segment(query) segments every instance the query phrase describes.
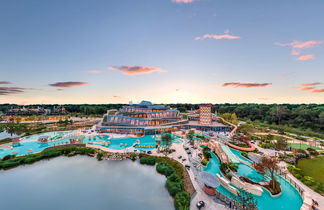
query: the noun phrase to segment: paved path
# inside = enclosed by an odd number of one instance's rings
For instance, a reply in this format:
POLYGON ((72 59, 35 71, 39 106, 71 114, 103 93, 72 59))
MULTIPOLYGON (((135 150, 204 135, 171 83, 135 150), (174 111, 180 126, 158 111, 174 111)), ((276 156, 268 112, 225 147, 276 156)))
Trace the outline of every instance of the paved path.
MULTIPOLYGON (((200 186, 191 168, 188 172, 189 175, 193 185, 196 191, 196 195, 194 197, 191 202, 190 209, 191 210, 195 210, 199 209, 196 206, 197 202, 201 200, 205 202, 206 206, 201 210, 223 210, 227 209, 224 205, 216 203, 213 199, 213 197, 207 195, 200 186)), ((192 169, 194 166, 189 162, 189 158, 184 147, 185 143, 176 143, 172 144, 171 149, 175 149, 176 151, 167 156, 176 160, 184 165, 190 165, 192 169), (181 160, 177 157, 182 156, 181 160), (182 159, 187 159, 183 162, 182 159)), ((154 152, 154 155, 162 155, 164 154, 154 152)))

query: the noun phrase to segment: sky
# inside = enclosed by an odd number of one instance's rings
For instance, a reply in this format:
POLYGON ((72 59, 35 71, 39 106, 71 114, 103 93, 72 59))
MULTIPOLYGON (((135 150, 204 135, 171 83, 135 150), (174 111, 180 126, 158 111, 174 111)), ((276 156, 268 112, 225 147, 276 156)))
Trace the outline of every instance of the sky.
POLYGON ((149 100, 156 103, 324 103, 324 0, 246 0, 242 1, 234 0, 54 0, 0 0, 0 103, 33 104, 89 104, 138 102, 142 100, 149 100))

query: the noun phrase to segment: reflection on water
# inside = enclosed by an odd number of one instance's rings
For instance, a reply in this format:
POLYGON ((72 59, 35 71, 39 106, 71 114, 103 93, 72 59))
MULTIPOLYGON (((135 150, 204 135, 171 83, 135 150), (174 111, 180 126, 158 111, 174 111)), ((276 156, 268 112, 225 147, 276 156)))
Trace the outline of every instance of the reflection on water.
POLYGON ((164 186, 166 181, 165 177, 157 173, 154 167, 140 165, 139 163, 130 161, 97 161, 96 159, 84 156, 77 156, 72 158, 64 157, 60 157, 47 161, 43 161, 27 166, 23 166, 7 171, 0 171, 0 184, 2 191, 0 198, 1 209, 22 210, 32 209, 33 210, 41 210, 45 209, 50 210, 64 209, 73 210, 126 210, 130 209, 135 210, 163 210, 174 209, 172 200, 164 186))
POLYGON ((4 132, 0 132, 0 141, 1 139, 10 138, 15 138, 20 136, 18 135, 13 133, 13 134, 8 133, 7 131, 2 131, 4 132))

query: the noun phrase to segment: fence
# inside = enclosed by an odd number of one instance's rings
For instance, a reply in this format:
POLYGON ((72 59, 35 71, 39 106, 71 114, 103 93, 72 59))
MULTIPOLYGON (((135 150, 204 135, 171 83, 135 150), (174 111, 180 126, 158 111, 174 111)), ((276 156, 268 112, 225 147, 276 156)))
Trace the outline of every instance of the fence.
POLYGON ((278 175, 279 175, 294 187, 299 193, 303 198, 303 195, 304 189, 297 183, 287 175, 287 173, 279 169, 276 171, 278 175))

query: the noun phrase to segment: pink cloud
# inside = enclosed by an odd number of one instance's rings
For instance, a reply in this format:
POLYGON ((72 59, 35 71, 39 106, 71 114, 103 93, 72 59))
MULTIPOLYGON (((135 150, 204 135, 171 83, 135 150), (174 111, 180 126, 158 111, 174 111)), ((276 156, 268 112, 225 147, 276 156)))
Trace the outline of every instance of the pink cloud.
POLYGON ((312 48, 316 46, 317 45, 323 44, 324 42, 324 41, 318 40, 320 41, 315 40, 311 40, 309 41, 302 42, 300 41, 295 41, 288 43, 275 43, 276 45, 285 47, 289 46, 293 48, 294 49, 303 49, 312 48))
POLYGON ((126 75, 135 75, 146 74, 158 72, 166 72, 166 71, 160 68, 154 67, 136 66, 111 66, 107 68, 110 70, 114 70, 119 71, 126 75))
POLYGON ((92 74, 99 74, 105 72, 101 70, 85 70, 87 71, 82 71, 84 72, 92 74))
POLYGON ((306 55, 300 56, 296 59, 302 61, 310 60, 314 60, 315 59, 315 55, 313 54, 310 54, 306 55))
POLYGON ((307 83, 301 84, 297 87, 294 87, 297 89, 303 91, 307 91, 315 93, 320 93, 324 92, 324 89, 322 88, 318 88, 318 86, 324 84, 320 82, 314 82, 312 83, 307 83))
POLYGON ((324 91, 324 89, 315 89, 313 90, 312 91, 312 92, 317 93, 323 93, 324 91))
POLYGON ((172 2, 179 3, 191 3, 195 1, 196 0, 172 0, 172 2))
POLYGON ((85 82, 56 82, 58 83, 49 84, 49 86, 57 87, 62 88, 69 88, 78 86, 82 86, 89 85, 89 83, 85 82))
POLYGON ((314 87, 302 87, 297 89, 301 90, 312 90, 316 88, 314 87))
MULTIPOLYGON (((284 47, 291 47, 291 55, 297 56, 301 54, 301 51, 307 49, 316 47, 316 46, 324 43, 324 41, 320 40, 310 40, 308 41, 303 42, 299 41, 295 41, 288 43, 273 43, 276 45, 284 47)), ((305 55, 297 57, 297 60, 303 61, 316 59, 315 58, 315 55, 311 54, 307 54, 309 55, 305 55)))
POLYGON ((230 40, 235 39, 239 39, 242 37, 226 34, 220 35, 210 34, 206 34, 200 37, 196 37, 195 40, 213 39, 219 40, 220 39, 228 39, 230 40))
POLYGON ((301 52, 295 49, 294 48, 291 52, 291 55, 299 55, 300 53, 301 52))
POLYGON ((263 83, 247 82, 228 82, 230 83, 225 83, 220 86, 224 87, 228 87, 241 88, 251 88, 266 87, 270 85, 272 85, 272 83, 263 83))
POLYGON ((315 82, 311 83, 306 83, 300 85, 302 86, 315 86, 323 84, 324 83, 318 82, 315 82))

